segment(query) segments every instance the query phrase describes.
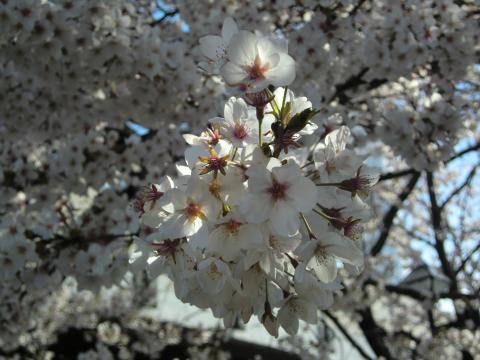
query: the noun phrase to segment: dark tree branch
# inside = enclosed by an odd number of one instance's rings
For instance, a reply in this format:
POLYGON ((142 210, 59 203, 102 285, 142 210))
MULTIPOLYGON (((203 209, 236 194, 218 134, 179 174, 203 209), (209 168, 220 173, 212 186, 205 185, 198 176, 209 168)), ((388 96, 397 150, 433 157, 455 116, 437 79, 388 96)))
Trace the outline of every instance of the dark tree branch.
POLYGON ((463 259, 461 263, 455 271, 456 276, 457 275, 463 270, 466 265, 470 260, 475 253, 480 250, 480 241, 475 248, 463 259))
POLYGON ((352 10, 350 11, 349 16, 355 16, 358 11, 366 1, 367 0, 359 0, 352 10))
POLYGON ((457 195, 465 188, 469 186, 475 175, 478 168, 475 166, 470 172, 463 183, 460 185, 449 195, 447 197, 444 201, 440 206, 440 210, 443 211, 443 210, 448 203, 450 201, 457 195))
POLYGON ((339 330, 351 344, 365 359, 373 359, 366 352, 353 338, 334 315, 330 312, 328 310, 324 310, 326 311, 323 311, 328 318, 334 323, 339 330))
MULTIPOLYGON (((387 284, 385 286, 385 290, 390 293, 407 296, 413 299, 417 300, 421 302, 425 301, 429 297, 425 294, 411 287, 399 285, 387 284)), ((471 293, 453 292, 449 291, 449 292, 440 293, 434 298, 437 299, 446 298, 454 300, 460 299, 465 301, 478 299, 478 293, 471 293)), ((364 285, 378 286, 378 281, 370 278, 365 281, 364 285)))
POLYGON ((172 17, 178 14, 179 14, 179 9, 175 8, 175 9, 168 11, 162 10, 163 14, 164 13, 162 17, 149 23, 150 26, 153 27, 161 23, 166 19, 170 17, 172 17))
POLYGON ((376 323, 370 308, 363 309, 358 311, 362 318, 359 325, 363 332, 368 342, 373 350, 377 356, 381 356, 388 360, 394 359, 389 349, 386 344, 385 338, 387 335, 386 331, 376 323))
POLYGON ((342 103, 342 104, 346 102, 345 96, 344 94, 348 89, 356 87, 364 83, 363 76, 369 69, 365 67, 357 74, 353 75, 344 82, 336 85, 335 92, 332 96, 328 102, 330 102, 336 98, 339 98, 340 103, 342 103))
POLYGON ((334 94, 330 98, 327 102, 328 104, 332 101, 337 98, 342 105, 348 103, 349 99, 346 95, 346 91, 353 89, 361 85, 367 84, 367 90, 371 90, 377 87, 386 83, 388 79, 374 79, 369 82, 365 81, 362 77, 369 71, 369 67, 363 67, 357 74, 353 75, 344 82, 336 85, 334 94))
POLYGON ((385 215, 382 222, 382 230, 376 242, 372 248, 370 252, 370 256, 375 256, 380 253, 386 242, 393 224, 395 217, 399 210, 401 205, 408 197, 415 187, 418 180, 420 176, 420 173, 415 171, 406 186, 403 190, 398 197, 397 201, 393 204, 389 210, 385 215))
POLYGON ((432 172, 427 172, 427 184, 431 207, 431 221, 434 233, 435 241, 435 248, 438 255, 443 273, 449 278, 451 282, 450 286, 453 291, 457 289, 456 275, 448 259, 444 245, 445 237, 442 220, 442 210, 439 205, 437 199, 434 186, 434 176, 432 172))
POLYGON ((393 172, 387 173, 380 175, 379 181, 384 181, 392 179, 397 179, 395 178, 402 177, 408 175, 410 175, 416 173, 416 170, 412 169, 404 169, 406 170, 401 170, 393 172))
POLYGON ((480 142, 477 142, 476 144, 469 147, 463 150, 456 154, 455 154, 447 160, 446 161, 445 163, 448 163, 457 159, 470 152, 480 150, 480 142))

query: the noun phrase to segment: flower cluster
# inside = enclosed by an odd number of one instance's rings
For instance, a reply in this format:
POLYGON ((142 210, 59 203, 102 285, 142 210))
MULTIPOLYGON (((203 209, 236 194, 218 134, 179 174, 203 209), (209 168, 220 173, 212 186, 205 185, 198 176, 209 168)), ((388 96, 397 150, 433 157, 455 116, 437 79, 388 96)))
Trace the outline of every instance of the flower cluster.
MULTIPOLYGON (((251 210, 240 203, 252 191, 246 178, 253 155, 239 149, 257 150, 261 133, 263 160, 296 161, 303 176, 317 184, 317 194, 333 192, 361 199, 370 180, 363 177, 366 167, 335 177, 331 158, 320 151, 320 144, 333 143, 325 137, 346 124, 353 134, 344 149, 373 154, 385 177, 372 202, 377 214, 383 214, 413 180, 406 180, 412 170, 442 172, 442 161, 449 167, 449 176, 434 177, 442 192, 448 190, 468 167, 454 159, 460 151, 478 148, 478 86, 480 82, 478 8, 474 0, 403 0, 389 3, 381 0, 292 0, 272 1, 230 0, 225 2, 189 0, 175 1, 137 0, 0 0, 0 261, 2 265, 0 296, 0 348, 9 353, 23 343, 35 354, 45 348, 43 324, 63 323, 48 313, 38 312, 65 282, 73 279, 78 290, 87 289, 105 299, 99 290, 123 285, 131 267, 128 261, 134 234, 143 238, 158 230, 155 216, 149 228, 150 206, 161 200, 169 188, 185 186, 192 166, 199 178, 216 176, 220 185, 238 188, 231 170, 232 162, 245 162, 243 191, 220 192, 223 202, 239 212, 251 210), (212 120, 203 137, 185 136, 193 148, 210 138, 220 161, 210 163, 211 151, 190 150, 189 165, 178 168, 184 172, 169 187, 146 185, 176 171, 175 163, 183 157, 185 145, 182 133, 200 133, 205 124, 199 119, 209 119, 225 112, 219 100, 226 90, 236 97, 229 102, 230 113, 212 120), (298 114, 313 107, 320 112, 298 127, 284 126, 298 114), (280 38, 242 31, 229 16, 235 16, 244 29, 259 29, 265 34, 274 33, 280 38), (143 226, 132 211, 145 212, 143 226), (246 108, 241 123, 231 120, 246 108), (263 114, 260 133, 258 116, 263 114), (320 169, 319 162, 329 163, 320 169)), ((372 258, 360 278, 342 279, 342 296, 335 299, 335 315, 354 321, 368 303, 388 305, 388 312, 399 314, 395 321, 382 319, 389 335, 392 327, 399 342, 384 338, 391 352, 406 351, 424 356, 429 351, 445 352, 445 340, 438 331, 417 346, 410 339, 407 351, 404 334, 412 321, 403 315, 400 297, 383 288, 384 282, 399 278, 397 271, 411 269, 420 256, 413 233, 420 229, 424 244, 431 238, 430 218, 417 216, 419 204, 424 205, 426 187, 417 185, 394 219, 391 232, 382 228, 383 221, 365 227, 367 249, 372 247, 376 231, 388 236, 387 250, 372 258), (403 218, 409 206, 416 219, 403 218)), ((315 209, 337 220, 328 221, 328 228, 356 239, 366 216, 347 213, 348 206, 321 196, 315 209)), ((475 257, 467 254, 476 247, 475 239, 454 241, 464 250, 450 254, 450 233, 444 247, 453 265, 467 264, 458 274, 461 289, 478 289, 476 274, 470 270, 475 257)), ((156 254, 168 254, 181 238, 154 241, 156 254)), ((435 323, 443 323, 437 315, 450 317, 448 309, 433 302, 435 323)), ((463 236, 475 233, 476 222, 460 221, 463 236)), ((145 282, 135 290, 136 300, 146 293, 145 282)), ((458 358, 464 346, 448 341, 458 358)), ((424 312, 418 326, 428 328, 430 319, 424 312)), ((289 256, 301 263, 300 253, 290 252, 289 256)), ((299 232, 309 236, 302 218, 299 232)), ((438 267, 438 258, 430 258, 430 267, 438 267)), ((312 212, 302 211, 309 223, 312 212)), ((448 194, 438 194, 439 200, 449 199, 448 194)), ((290 230, 297 224, 281 223, 290 230)), ((273 218, 264 226, 276 226, 273 218)), ((62 305, 52 309, 72 310, 62 305)), ((470 192, 479 186, 465 186, 470 192)), ((476 209, 466 212, 474 218, 476 209)))
POLYGON ((434 170, 439 163, 452 155, 455 143, 460 132, 464 130, 465 115, 459 114, 455 109, 461 107, 462 101, 460 97, 449 99, 436 92, 432 94, 426 94, 418 97, 417 101, 400 99, 395 103, 389 103, 384 106, 384 116, 375 130, 385 143, 390 145, 408 164, 418 170, 425 169, 434 170))
POLYGON ((190 115, 211 109, 212 105, 204 99, 201 110, 177 99, 188 99, 191 104, 200 90, 216 91, 218 84, 201 82, 194 63, 187 37, 176 24, 168 21, 157 23, 152 19, 153 6, 146 1, 141 2, 100 0, 53 1, 7 0, 0 3, 0 11, 2 38, 0 42, 0 87, 2 106, 0 113, 4 125, 11 136, 36 140, 40 136, 78 132, 94 127, 100 121, 107 121, 112 126, 121 126, 128 119, 141 120, 144 125, 155 128, 163 125, 161 120, 190 115), (157 117, 160 112, 166 117, 157 117))
POLYGON ((377 176, 349 146, 350 130, 343 126, 324 135, 324 128, 313 122, 316 112, 306 97, 298 97, 287 88, 295 78, 295 65, 283 42, 275 38, 243 31, 236 32, 234 20, 226 19, 222 38, 211 36, 202 39, 202 45, 228 85, 241 93, 241 97, 231 97, 225 105, 224 116, 211 119, 207 130, 197 136, 189 134, 184 136, 189 146, 185 152, 185 165, 178 165, 179 178, 165 177, 161 184, 154 184, 140 193, 136 203, 144 225, 153 230, 144 240, 137 239, 138 250, 131 259, 135 268, 147 265, 151 277, 166 272, 174 282, 176 296, 183 301, 204 308, 210 308, 215 316, 223 319, 226 326, 232 326, 239 318, 246 322, 255 314, 270 333, 277 337, 279 325, 290 334, 297 334, 300 319, 315 324, 318 310, 332 306, 334 292, 341 288, 338 270, 341 263, 348 271, 355 272, 362 268, 364 255, 361 249, 362 223, 370 217, 369 207, 365 201, 371 188, 377 182, 377 176), (303 139, 316 138, 308 145, 303 139))

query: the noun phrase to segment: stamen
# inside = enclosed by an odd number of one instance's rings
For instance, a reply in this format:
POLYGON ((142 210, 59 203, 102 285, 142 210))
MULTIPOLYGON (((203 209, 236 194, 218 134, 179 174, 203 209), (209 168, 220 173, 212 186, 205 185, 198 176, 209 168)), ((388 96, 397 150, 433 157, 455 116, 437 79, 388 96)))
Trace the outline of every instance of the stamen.
POLYGON ((266 190, 270 193, 270 194, 274 200, 277 200, 285 198, 286 194, 286 192, 289 188, 289 184, 284 183, 280 183, 273 179, 272 186, 266 190))
POLYGON ((258 55, 253 64, 248 67, 247 70, 250 80, 258 80, 263 79, 265 78, 265 74, 268 69, 268 64, 262 64, 260 59, 258 55))

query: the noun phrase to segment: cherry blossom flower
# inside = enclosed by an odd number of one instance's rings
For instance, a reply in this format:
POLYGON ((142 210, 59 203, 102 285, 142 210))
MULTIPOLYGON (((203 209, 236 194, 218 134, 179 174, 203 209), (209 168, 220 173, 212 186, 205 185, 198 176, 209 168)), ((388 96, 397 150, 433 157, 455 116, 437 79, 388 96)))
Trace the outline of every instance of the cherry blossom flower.
POLYGON ((233 19, 228 16, 224 21, 222 28, 221 36, 214 35, 210 35, 200 38, 199 42, 200 44, 200 49, 205 57, 207 57, 212 64, 214 71, 218 71, 224 64, 227 60, 227 50, 230 42, 232 38, 238 31, 237 25, 233 19))
MULTIPOLYGON (((257 144, 258 140, 259 124, 254 110, 248 107, 244 100, 240 98, 230 98, 225 107, 223 120, 219 119, 215 123, 219 125, 221 136, 230 140, 233 146, 238 147, 244 147, 249 144, 257 144)), ((262 122, 262 136, 270 130, 273 119, 262 122)))
POLYGON ((226 261, 231 261, 236 259, 241 253, 241 249, 247 249, 252 246, 253 243, 260 241, 264 236, 257 225, 247 223, 240 217, 229 214, 229 215, 225 217, 222 223, 215 225, 215 229, 210 233, 206 252, 215 254, 226 261))
POLYGON ((295 80, 295 61, 288 55, 286 46, 282 41, 264 36, 256 35, 247 31, 241 31, 232 37, 227 51, 228 61, 221 69, 221 73, 227 85, 238 88, 247 92, 256 92, 265 88, 269 85, 280 86, 290 85, 295 80))
POLYGON ((254 223, 259 223, 267 220, 272 232, 286 236, 293 236, 298 232, 300 225, 299 212, 309 212, 315 204, 316 200, 316 189, 314 184, 308 179, 302 176, 299 166, 295 162, 290 162, 286 165, 282 166, 279 162, 272 159, 266 168, 259 165, 252 165, 247 172, 248 178, 248 184, 250 192, 242 205, 242 212, 246 219, 254 223))
POLYGON ((307 269, 312 270, 319 280, 325 283, 329 283, 335 280, 337 275, 337 259, 349 264, 360 266, 363 264, 363 253, 354 244, 351 240, 347 239, 336 233, 327 231, 317 232, 315 231, 318 223, 314 217, 308 218, 318 238, 304 243, 298 247, 296 251, 298 255, 307 265, 307 269))
POLYGON ((175 238, 187 237, 196 234, 207 223, 208 219, 215 219, 218 215, 220 211, 220 203, 208 191, 208 184, 193 175, 187 185, 185 192, 179 189, 174 188, 167 191, 161 207, 166 213, 165 219, 162 224, 166 237, 175 238))

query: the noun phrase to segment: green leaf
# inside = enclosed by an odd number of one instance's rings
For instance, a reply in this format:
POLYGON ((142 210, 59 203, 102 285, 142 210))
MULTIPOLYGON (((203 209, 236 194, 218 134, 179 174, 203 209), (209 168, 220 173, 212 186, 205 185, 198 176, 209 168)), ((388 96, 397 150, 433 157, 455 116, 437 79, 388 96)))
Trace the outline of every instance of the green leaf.
POLYGON ((308 122, 320 111, 312 108, 308 108, 310 109, 306 109, 292 117, 286 127, 286 131, 292 131, 296 133, 297 132, 301 131, 308 123, 308 122))

